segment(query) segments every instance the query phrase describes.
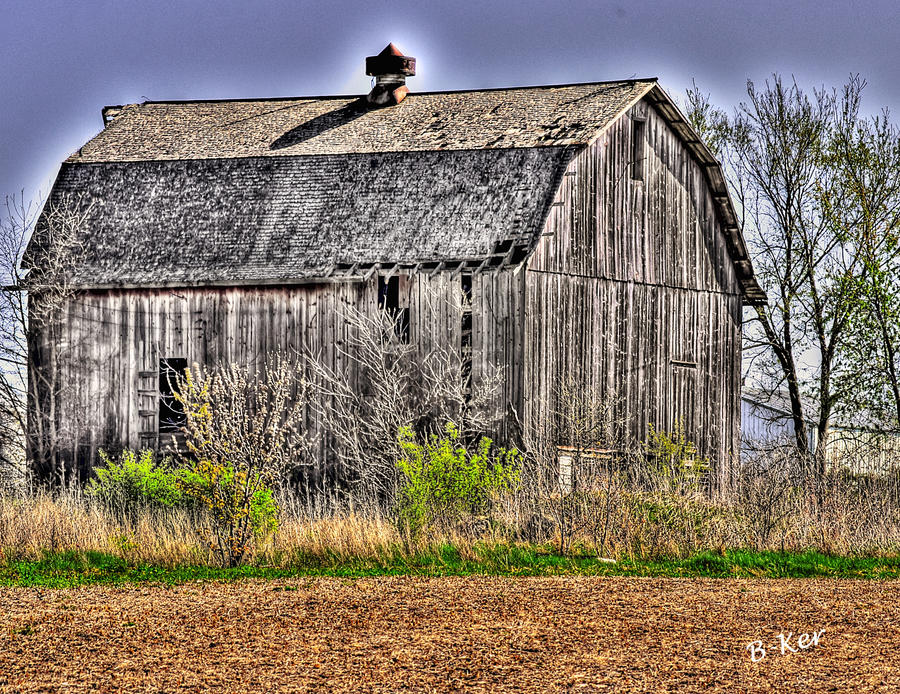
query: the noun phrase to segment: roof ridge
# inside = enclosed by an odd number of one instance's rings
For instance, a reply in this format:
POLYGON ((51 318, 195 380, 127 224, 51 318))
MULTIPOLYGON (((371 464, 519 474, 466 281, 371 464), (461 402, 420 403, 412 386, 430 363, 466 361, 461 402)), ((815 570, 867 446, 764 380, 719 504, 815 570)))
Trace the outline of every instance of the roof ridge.
MULTIPOLYGON (((632 84, 642 82, 658 82, 658 77, 647 77, 612 80, 607 80, 554 84, 528 85, 467 89, 420 91, 410 91, 406 98, 418 96, 454 94, 460 94, 524 90, 534 90, 599 85, 632 84)), ((265 97, 249 97, 210 99, 194 99, 148 100, 127 105, 166 104, 236 103, 278 101, 344 99, 358 99, 366 94, 341 94, 339 95, 309 95, 265 97)), ((117 105, 113 107, 120 107, 124 105, 117 105)))

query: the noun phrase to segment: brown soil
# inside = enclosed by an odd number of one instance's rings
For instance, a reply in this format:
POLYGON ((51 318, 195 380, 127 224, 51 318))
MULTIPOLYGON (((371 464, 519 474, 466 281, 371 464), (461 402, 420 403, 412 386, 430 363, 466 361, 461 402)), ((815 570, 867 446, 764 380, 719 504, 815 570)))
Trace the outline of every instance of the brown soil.
POLYGON ((187 585, 179 587, 90 587, 70 590, 0 589, 0 691, 281 691, 332 690, 371 691, 785 691, 900 691, 900 583, 812 580, 631 579, 574 577, 539 579, 485 578, 384 578, 351 580, 327 579, 187 585), (790 646, 797 649, 798 634, 824 630, 818 645, 782 655, 777 635, 793 631, 790 646), (746 645, 761 639, 767 655, 753 663, 746 645))

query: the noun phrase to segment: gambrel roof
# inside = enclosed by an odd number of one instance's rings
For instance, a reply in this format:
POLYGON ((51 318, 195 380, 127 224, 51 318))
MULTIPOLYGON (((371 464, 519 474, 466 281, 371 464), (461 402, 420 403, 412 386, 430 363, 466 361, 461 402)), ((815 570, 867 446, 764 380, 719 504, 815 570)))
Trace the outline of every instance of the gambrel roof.
POLYGON ((223 284, 279 284, 365 275, 380 265, 431 268, 443 266, 496 267, 521 263, 535 247, 559 182, 573 156, 590 143, 640 99, 647 97, 672 121, 688 128, 681 134, 710 173, 734 262, 750 302, 761 299, 718 165, 653 79, 570 85, 450 92, 410 93, 401 103, 387 108, 368 108, 364 96, 183 102, 150 102, 103 109, 107 127, 63 164, 50 199, 75 193, 88 212, 86 255, 76 270, 75 283, 85 286, 149 286, 223 284))
POLYGON ((101 282, 128 285, 275 283, 361 273, 377 262, 406 265, 470 261, 475 268, 505 240, 522 238, 522 247, 530 246, 534 230, 540 230, 548 203, 569 155, 563 148, 436 151, 264 158, 175 160, 80 164, 63 168, 57 187, 77 191, 94 204, 89 213, 90 224, 103 232, 94 234, 87 260, 80 266, 76 283, 101 282))

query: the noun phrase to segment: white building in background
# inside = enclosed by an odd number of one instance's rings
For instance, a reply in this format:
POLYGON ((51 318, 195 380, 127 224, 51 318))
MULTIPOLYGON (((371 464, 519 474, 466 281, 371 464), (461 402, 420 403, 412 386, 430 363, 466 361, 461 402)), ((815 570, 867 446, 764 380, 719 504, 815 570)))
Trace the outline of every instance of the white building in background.
MULTIPOLYGON (((789 400, 787 394, 782 392, 771 393, 758 389, 743 388, 741 399, 741 443, 742 459, 756 451, 768 449, 779 443, 790 445, 795 441, 795 429, 789 400)), ((813 422, 807 420, 808 442, 811 451, 815 451, 818 428, 813 422)))
MULTIPOLYGON (((795 443, 795 429, 787 394, 782 392, 769 393, 763 390, 743 388, 741 400, 741 459, 746 460, 758 453, 780 445, 789 446, 795 443)), ((826 457, 830 465, 846 468, 855 473, 883 473, 900 468, 900 434, 847 426, 836 423, 830 427, 826 447, 826 457)), ((818 440, 818 425, 807 418, 807 433, 810 452, 816 452, 818 440)))

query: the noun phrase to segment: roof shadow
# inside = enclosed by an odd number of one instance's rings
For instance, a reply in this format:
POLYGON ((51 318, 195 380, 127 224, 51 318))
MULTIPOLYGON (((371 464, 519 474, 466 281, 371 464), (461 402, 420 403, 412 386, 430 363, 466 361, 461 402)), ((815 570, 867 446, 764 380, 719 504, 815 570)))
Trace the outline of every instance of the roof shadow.
POLYGON ((365 98, 360 98, 345 106, 323 114, 312 119, 286 132, 271 143, 270 149, 275 150, 287 148, 299 144, 333 129, 347 124, 369 111, 365 98))

